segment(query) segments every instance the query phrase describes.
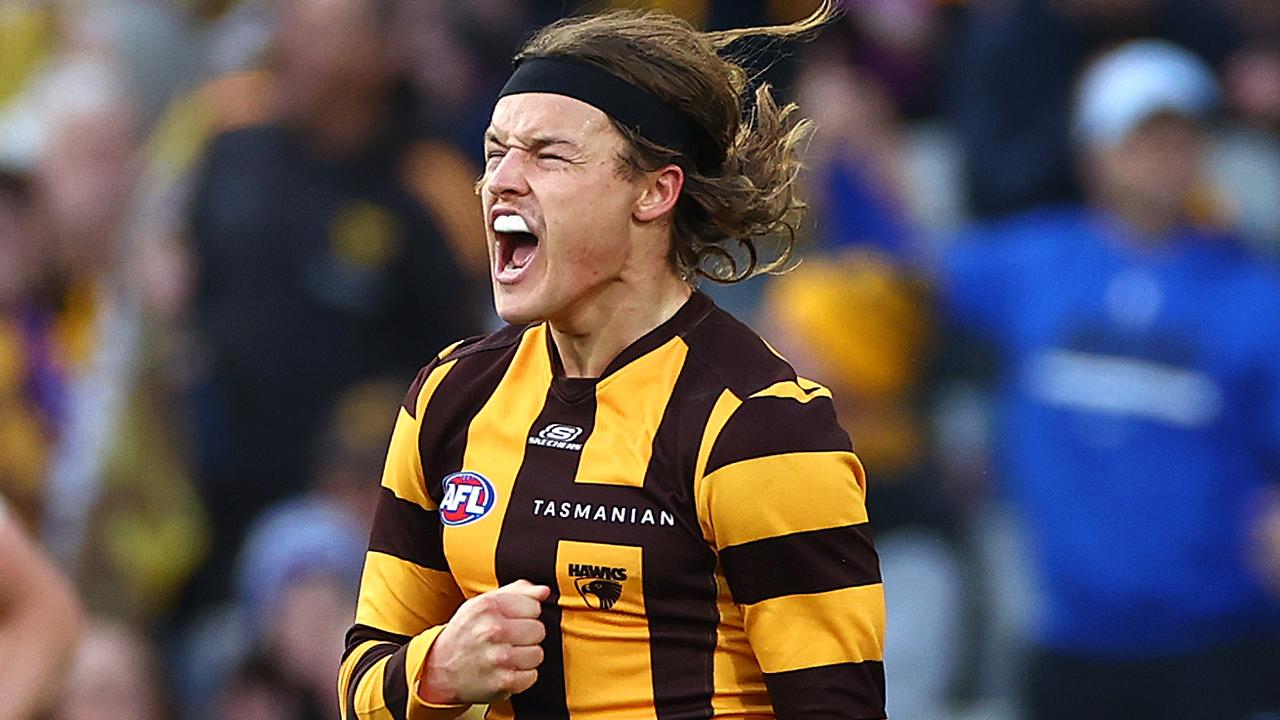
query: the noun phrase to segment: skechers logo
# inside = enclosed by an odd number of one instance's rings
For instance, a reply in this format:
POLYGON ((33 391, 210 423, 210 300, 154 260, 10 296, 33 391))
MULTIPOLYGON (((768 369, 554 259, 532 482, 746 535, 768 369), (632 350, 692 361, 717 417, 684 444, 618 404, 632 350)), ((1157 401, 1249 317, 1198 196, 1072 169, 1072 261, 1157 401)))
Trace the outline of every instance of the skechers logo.
POLYGON ((583 443, 575 442, 583 432, 583 428, 565 424, 553 423, 544 427, 535 435, 528 437, 528 444, 537 446, 574 451, 582 451, 583 443))
POLYGON ((575 578, 575 587, 586 604, 593 609, 611 609, 622 594, 622 582, 628 578, 626 568, 569 563, 569 575, 575 578))

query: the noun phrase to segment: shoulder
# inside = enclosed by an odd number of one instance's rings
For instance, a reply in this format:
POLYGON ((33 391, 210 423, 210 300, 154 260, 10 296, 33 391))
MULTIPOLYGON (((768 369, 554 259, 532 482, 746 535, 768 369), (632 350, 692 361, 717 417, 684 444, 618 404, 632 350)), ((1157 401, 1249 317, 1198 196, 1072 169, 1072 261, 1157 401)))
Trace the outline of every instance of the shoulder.
POLYGON ((703 474, 708 475, 720 468, 747 460, 796 453, 823 452, 853 452, 853 447, 849 437, 839 423, 830 391, 825 387, 804 377, 788 381, 781 381, 743 399, 728 418, 711 447, 703 474))
POLYGON ((715 309, 685 337, 692 359, 707 366, 728 394, 726 417, 710 449, 703 475, 739 461, 797 452, 852 451, 852 446, 847 435, 838 424, 830 390, 818 383, 799 376, 789 362, 772 349, 759 335, 724 311, 715 309))
POLYGON ((689 349, 689 360, 702 364, 721 385, 739 399, 743 399, 777 383, 796 380, 796 374, 792 366, 752 329, 720 308, 711 305, 704 317, 682 336, 689 349))
POLYGON ((533 325, 508 325, 490 334, 472 336, 458 341, 446 347, 419 370, 404 399, 403 407, 414 417, 418 417, 433 390, 448 376, 451 383, 462 383, 490 375, 506 365, 525 334, 533 325))

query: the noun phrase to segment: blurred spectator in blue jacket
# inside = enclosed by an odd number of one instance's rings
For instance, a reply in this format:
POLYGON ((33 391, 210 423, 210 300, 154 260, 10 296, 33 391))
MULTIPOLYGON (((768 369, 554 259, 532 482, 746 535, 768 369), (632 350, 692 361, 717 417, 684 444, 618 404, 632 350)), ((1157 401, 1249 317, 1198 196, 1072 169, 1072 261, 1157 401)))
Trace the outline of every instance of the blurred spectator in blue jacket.
POLYGON ((978 231, 957 243, 944 264, 943 295, 953 323, 993 343, 1002 361, 997 459, 1008 493, 1026 526, 1041 598, 1032 638, 1035 648, 1026 697, 1032 719, 1242 718, 1259 709, 1280 708, 1280 604, 1275 593, 1280 552, 1276 491, 1280 468, 1280 276, 1227 235, 1210 228, 1196 202, 1203 161, 1203 128, 1218 95, 1211 70, 1188 51, 1162 41, 1142 40, 1121 46, 1087 67, 1070 122, 1089 202, 1085 205, 1041 209, 978 231))
POLYGON ((1237 30, 1223 4, 1201 0, 1009 0, 973 4, 958 38, 948 83, 950 113, 966 154, 970 200, 977 216, 993 217, 1027 209, 1038 203, 1080 199, 1082 190, 1072 172, 1072 154, 1068 128, 1072 82, 1091 55, 1125 38, 1149 36, 1164 38, 1187 47, 1215 66, 1223 62, 1239 42, 1237 30))

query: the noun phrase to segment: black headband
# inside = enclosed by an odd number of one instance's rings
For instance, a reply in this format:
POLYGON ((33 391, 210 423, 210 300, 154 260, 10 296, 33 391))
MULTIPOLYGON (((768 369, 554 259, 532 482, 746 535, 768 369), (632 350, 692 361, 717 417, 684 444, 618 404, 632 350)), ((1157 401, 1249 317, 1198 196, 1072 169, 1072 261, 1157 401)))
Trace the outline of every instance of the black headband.
POLYGON ((721 163, 714 143, 706 132, 686 114, 645 90, 599 67, 564 57, 531 57, 518 62, 513 73, 499 94, 499 98, 520 93, 549 93, 571 97, 596 107, 643 138, 659 146, 679 151, 691 159, 698 171, 709 172, 721 163))

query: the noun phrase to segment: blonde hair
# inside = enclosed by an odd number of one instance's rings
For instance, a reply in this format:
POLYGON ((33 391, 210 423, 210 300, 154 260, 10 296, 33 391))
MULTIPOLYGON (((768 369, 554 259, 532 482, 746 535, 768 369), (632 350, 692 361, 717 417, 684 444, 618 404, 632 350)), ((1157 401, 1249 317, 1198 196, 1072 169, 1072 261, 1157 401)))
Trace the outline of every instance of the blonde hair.
POLYGON ((674 212, 671 263, 688 281, 698 276, 729 284, 763 273, 786 270, 797 242, 797 230, 808 205, 797 195, 796 179, 801 166, 799 151, 812 126, 809 120, 795 118, 795 104, 778 105, 768 84, 758 86, 749 112, 743 105, 750 78, 744 66, 724 54, 729 45, 744 38, 787 39, 810 34, 837 15, 832 0, 823 0, 819 8, 804 20, 788 25, 701 32, 684 20, 661 11, 620 11, 563 19, 542 29, 517 54, 516 61, 537 57, 566 57, 594 65, 652 93, 693 120, 712 140, 718 167, 696 169, 691 158, 671 148, 658 146, 614 120, 631 147, 622 164, 629 174, 651 171, 671 163, 682 167, 686 179, 674 212))

